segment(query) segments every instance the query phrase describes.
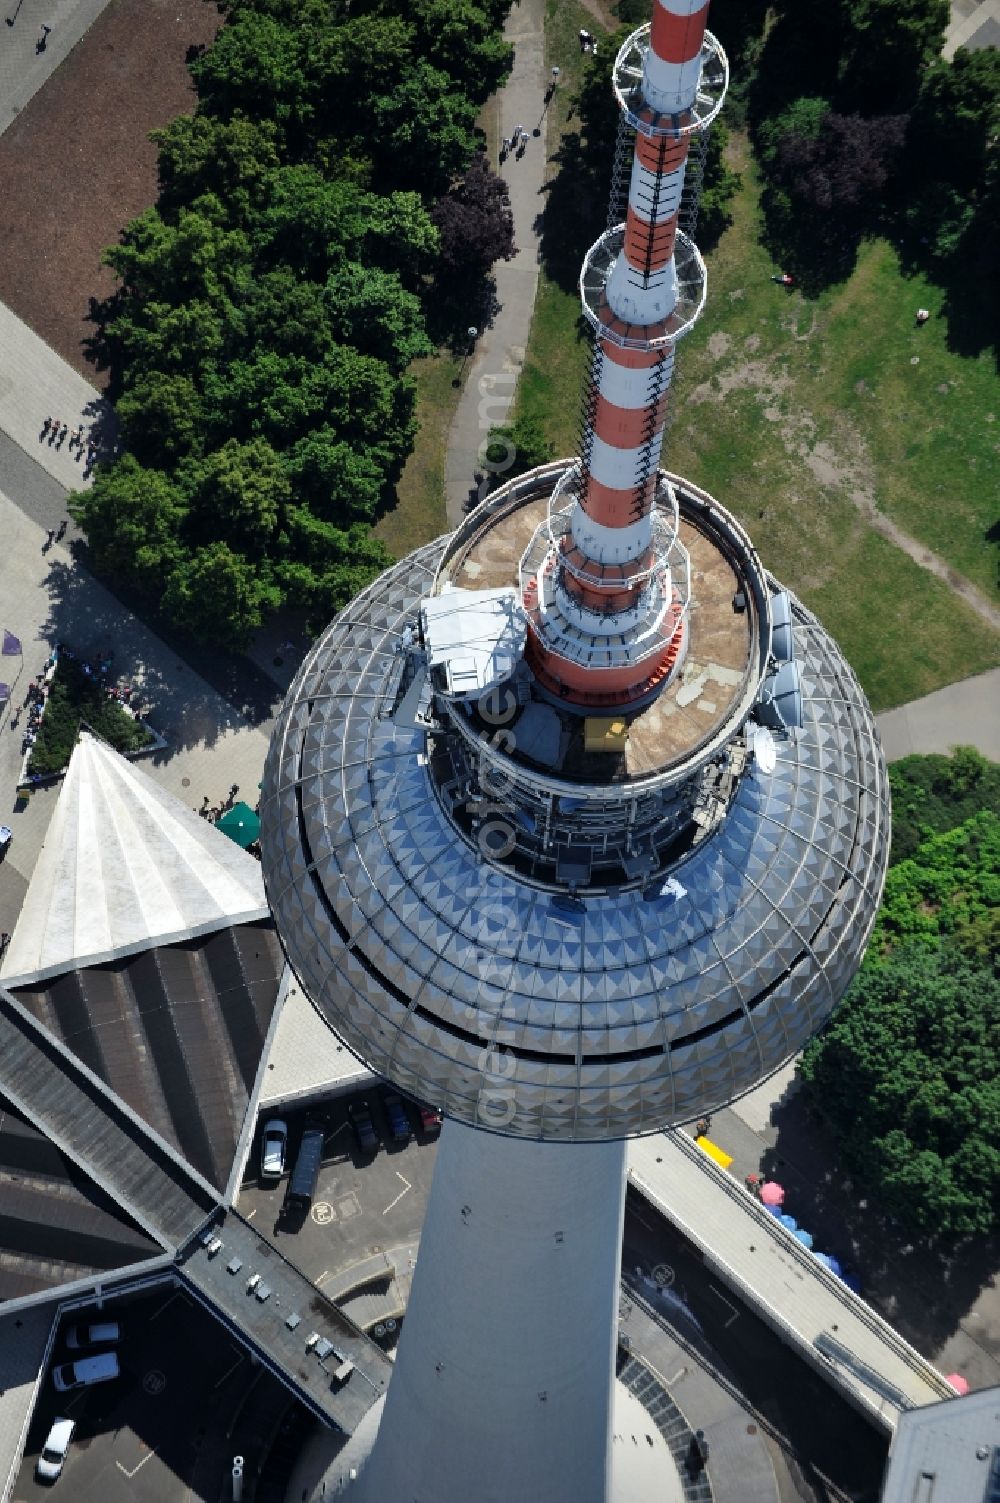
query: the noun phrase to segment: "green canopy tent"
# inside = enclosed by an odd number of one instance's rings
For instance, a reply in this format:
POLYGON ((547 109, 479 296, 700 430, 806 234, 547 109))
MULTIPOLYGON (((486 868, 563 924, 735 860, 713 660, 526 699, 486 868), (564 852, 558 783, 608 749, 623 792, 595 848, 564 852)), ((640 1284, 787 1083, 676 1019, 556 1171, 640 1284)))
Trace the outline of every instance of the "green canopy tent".
POLYGON ((258 839, 260 831, 260 818, 245 802, 239 801, 217 821, 216 827, 244 849, 258 839))

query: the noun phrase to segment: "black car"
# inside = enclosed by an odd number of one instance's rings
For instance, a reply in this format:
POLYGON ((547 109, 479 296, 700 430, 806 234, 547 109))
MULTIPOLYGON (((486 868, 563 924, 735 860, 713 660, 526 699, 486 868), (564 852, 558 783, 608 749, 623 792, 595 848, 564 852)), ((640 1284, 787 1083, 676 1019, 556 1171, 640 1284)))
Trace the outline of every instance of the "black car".
POLYGON ((351 1102, 348 1108, 348 1114, 360 1151, 365 1154, 377 1152, 379 1146, 379 1140, 367 1100, 351 1102))
POLYGON ((385 1111, 393 1141, 398 1144, 409 1144, 412 1134, 411 1124, 401 1097, 396 1092, 387 1092, 383 1097, 385 1111))

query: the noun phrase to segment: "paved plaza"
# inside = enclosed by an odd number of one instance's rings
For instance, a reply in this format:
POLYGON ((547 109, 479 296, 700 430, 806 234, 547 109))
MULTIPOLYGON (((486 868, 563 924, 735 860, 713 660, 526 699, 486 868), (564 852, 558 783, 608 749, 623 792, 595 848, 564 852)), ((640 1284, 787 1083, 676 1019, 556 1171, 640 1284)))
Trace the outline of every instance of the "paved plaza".
POLYGON ((142 760, 143 769, 158 782, 196 809, 206 793, 213 803, 221 802, 234 782, 253 806, 267 748, 269 722, 253 724, 159 637, 74 560, 68 548, 57 544, 44 554, 45 529, 0 492, 0 534, 3 538, 1 627, 19 637, 24 657, 3 657, 3 676, 12 686, 11 702, 0 713, 0 816, 15 832, 10 852, 0 866, 0 930, 12 931, 60 789, 58 784, 32 794, 24 812, 14 812, 15 791, 22 767, 22 726, 10 722, 23 701, 28 680, 41 671, 53 642, 63 639, 81 654, 114 651, 114 673, 141 688, 142 700, 151 704, 150 723, 168 742, 166 749, 142 760))

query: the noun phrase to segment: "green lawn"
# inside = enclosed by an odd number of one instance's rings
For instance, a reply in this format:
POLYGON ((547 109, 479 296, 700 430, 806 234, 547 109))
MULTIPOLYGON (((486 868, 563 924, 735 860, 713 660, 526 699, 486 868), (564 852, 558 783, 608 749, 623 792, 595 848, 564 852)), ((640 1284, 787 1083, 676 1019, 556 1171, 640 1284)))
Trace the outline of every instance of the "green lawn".
POLYGON ((448 530, 444 486, 444 465, 449 427, 460 396, 460 389, 452 385, 462 363, 444 349, 414 362, 410 370, 417 382, 416 414, 420 430, 397 487, 398 504, 377 523, 373 531, 397 559, 448 530))
MULTIPOLYGON (((940 582, 871 530, 863 510, 872 504, 987 593, 995 590, 997 547, 986 538, 996 523, 1000 476, 1000 392, 989 356, 974 361, 949 352, 945 322, 935 317, 921 330, 913 322, 918 305, 937 313, 941 294, 922 279, 903 278, 893 248, 883 241, 864 246, 853 276, 812 303, 770 281, 776 269, 758 242, 758 187, 744 141, 733 145, 744 186, 734 205, 735 221, 709 259, 709 303, 701 322, 679 353, 664 464, 707 488, 748 525, 766 563, 819 614, 840 642, 877 709, 887 708, 1000 662, 1000 637, 940 582)), ((579 338, 577 301, 542 275, 517 410, 539 420, 558 453, 574 452, 580 388, 589 346, 579 338)))

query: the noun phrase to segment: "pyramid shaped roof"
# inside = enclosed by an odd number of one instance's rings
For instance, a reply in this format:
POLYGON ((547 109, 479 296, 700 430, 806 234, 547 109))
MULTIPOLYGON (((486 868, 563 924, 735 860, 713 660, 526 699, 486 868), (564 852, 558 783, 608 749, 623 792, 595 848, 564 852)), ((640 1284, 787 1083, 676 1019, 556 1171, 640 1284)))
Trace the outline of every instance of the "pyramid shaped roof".
POLYGON ((100 740, 82 732, 72 757, 1 973, 5 983, 112 959, 155 944, 210 932, 221 927, 267 916, 260 864, 181 801, 100 740))

